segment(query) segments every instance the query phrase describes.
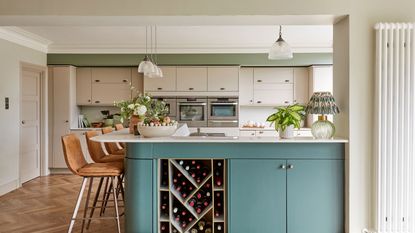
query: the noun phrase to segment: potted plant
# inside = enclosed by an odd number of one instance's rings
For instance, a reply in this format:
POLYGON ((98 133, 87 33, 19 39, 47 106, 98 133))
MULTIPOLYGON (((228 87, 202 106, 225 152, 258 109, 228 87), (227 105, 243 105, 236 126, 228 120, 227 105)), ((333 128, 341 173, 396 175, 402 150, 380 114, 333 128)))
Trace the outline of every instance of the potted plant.
POLYGON ((289 139, 294 137, 294 127, 299 129, 301 125, 301 121, 305 118, 305 110, 304 106, 297 104, 292 105, 281 107, 276 107, 277 111, 269 116, 266 121, 271 122, 271 126, 273 123, 276 131, 278 131, 281 138, 289 139))

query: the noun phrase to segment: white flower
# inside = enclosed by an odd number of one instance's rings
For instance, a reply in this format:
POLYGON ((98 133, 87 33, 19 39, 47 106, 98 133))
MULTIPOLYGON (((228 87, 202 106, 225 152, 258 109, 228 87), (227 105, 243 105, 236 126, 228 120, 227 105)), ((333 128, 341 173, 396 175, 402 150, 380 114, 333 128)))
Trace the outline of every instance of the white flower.
POLYGON ((125 110, 125 108, 123 107, 121 107, 121 112, 124 112, 125 110))
POLYGON ((137 115, 141 116, 145 114, 147 111, 147 110, 146 106, 142 105, 141 105, 135 109, 134 114, 137 115))
POLYGON ((133 104, 129 104, 128 107, 129 109, 134 110, 135 109, 135 105, 133 104))

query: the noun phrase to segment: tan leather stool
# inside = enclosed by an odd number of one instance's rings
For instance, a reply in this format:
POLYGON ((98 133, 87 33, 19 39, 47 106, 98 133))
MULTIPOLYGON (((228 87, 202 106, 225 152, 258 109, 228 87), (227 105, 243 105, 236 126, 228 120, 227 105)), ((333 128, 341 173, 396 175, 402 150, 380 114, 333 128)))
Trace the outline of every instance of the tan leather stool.
POLYGON ((118 202, 115 187, 116 187, 115 180, 118 176, 118 181, 121 182, 120 176, 123 174, 123 163, 118 162, 100 163, 87 163, 84 157, 79 139, 75 134, 69 134, 62 137, 62 143, 64 154, 66 164, 73 174, 83 177, 82 183, 75 207, 68 230, 68 233, 72 232, 73 228, 85 188, 88 180, 89 180, 89 186, 86 199, 84 212, 82 220, 82 231, 83 233, 86 220, 91 220, 95 206, 93 206, 91 212, 90 217, 86 217, 88 209, 92 208, 88 206, 94 178, 101 178, 100 184, 98 188, 97 193, 100 190, 103 178, 108 178, 112 185, 112 189, 115 211, 115 217, 110 217, 116 219, 118 233, 121 233, 119 215, 118 202))
MULTIPOLYGON (((112 142, 105 142, 104 144, 106 149, 109 154, 116 154, 123 155, 125 154, 125 150, 124 149, 120 149, 121 145, 119 148, 118 143, 112 142)), ((105 134, 113 132, 113 129, 110 127, 104 127, 106 128, 102 128, 102 134, 105 134)))

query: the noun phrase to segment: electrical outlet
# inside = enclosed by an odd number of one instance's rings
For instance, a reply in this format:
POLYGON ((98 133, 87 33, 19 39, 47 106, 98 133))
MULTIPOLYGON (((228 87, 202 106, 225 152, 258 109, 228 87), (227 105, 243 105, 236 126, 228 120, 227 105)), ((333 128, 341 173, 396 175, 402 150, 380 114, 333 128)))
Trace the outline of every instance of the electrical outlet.
POLYGON ((8 110, 9 110, 9 97, 5 97, 5 109, 8 110))

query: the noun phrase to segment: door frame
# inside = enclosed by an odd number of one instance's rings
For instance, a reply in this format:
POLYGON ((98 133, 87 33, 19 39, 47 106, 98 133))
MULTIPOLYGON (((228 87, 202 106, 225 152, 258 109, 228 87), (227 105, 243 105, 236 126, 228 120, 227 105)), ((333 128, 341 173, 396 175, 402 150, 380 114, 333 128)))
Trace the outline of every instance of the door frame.
POLYGON ((47 67, 30 63, 24 62, 20 62, 20 66, 19 73, 20 71, 19 90, 20 90, 19 97, 19 187, 23 186, 22 185, 21 174, 22 169, 21 148, 20 136, 21 132, 21 127, 22 105, 22 101, 21 97, 22 93, 22 89, 23 71, 32 71, 40 73, 40 84, 39 88, 40 92, 40 104, 39 108, 40 112, 39 127, 40 140, 39 144, 40 148, 39 152, 40 172, 40 176, 44 176, 49 175, 48 162, 49 149, 48 144, 48 131, 49 133, 48 120, 48 76, 47 67))

